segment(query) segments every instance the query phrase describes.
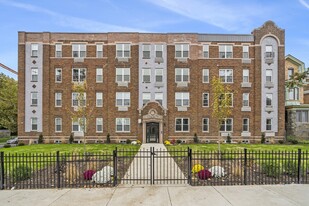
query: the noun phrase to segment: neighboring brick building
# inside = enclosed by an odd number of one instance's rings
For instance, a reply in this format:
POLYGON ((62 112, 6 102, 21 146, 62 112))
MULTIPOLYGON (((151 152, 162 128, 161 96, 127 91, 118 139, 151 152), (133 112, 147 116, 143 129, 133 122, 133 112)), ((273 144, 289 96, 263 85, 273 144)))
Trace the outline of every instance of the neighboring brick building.
POLYGON ((261 133, 265 132, 266 136, 281 140, 284 135, 284 90, 284 64, 285 32, 269 20, 261 27, 256 29, 250 34, 243 35, 233 34, 161 33, 48 33, 19 32, 19 114, 18 118, 19 138, 25 141, 36 139, 41 132, 47 141, 67 140, 70 134, 81 130, 80 126, 72 121, 69 110, 74 111, 74 106, 79 104, 72 90, 73 82, 87 81, 86 103, 94 108, 93 117, 87 121, 88 125, 85 134, 88 143, 105 139, 109 132, 112 141, 122 141, 128 139, 138 139, 145 143, 150 142, 162 142, 167 139, 192 141, 195 132, 201 141, 215 141, 219 135, 215 120, 211 116, 212 93, 211 82, 213 76, 219 76, 225 84, 229 85, 233 91, 232 115, 221 126, 220 136, 231 135, 233 141, 249 140, 260 141, 261 133))

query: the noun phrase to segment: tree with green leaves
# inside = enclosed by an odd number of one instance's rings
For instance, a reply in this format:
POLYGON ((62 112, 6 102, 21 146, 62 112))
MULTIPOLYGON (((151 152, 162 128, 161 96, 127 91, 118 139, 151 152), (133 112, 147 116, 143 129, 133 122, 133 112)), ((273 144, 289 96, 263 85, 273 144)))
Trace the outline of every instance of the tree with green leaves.
POLYGON ((0 75, 0 127, 8 129, 13 133, 17 133, 17 108, 18 85, 16 80, 7 76, 2 73, 0 75))
POLYGON ((216 120, 216 124, 218 132, 218 145, 219 155, 220 153, 220 148, 221 136, 220 132, 222 123, 226 122, 226 118, 230 117, 232 112, 231 110, 232 102, 232 92, 229 86, 221 82, 220 78, 214 77, 213 76, 211 83, 213 98, 211 106, 212 108, 212 117, 216 120))
POLYGON ((306 80, 307 77, 308 79, 309 73, 309 68, 307 68, 307 71, 303 72, 297 72, 292 75, 285 83, 285 86, 289 89, 298 88, 303 87, 306 80))

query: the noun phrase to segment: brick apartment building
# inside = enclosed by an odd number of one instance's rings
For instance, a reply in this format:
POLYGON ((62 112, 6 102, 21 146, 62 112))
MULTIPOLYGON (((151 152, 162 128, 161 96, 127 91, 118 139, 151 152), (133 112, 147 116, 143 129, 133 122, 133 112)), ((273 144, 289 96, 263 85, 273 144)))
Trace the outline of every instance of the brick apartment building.
POLYGON ((284 133, 285 90, 284 86, 285 78, 284 66, 285 62, 285 32, 271 21, 267 21, 262 27, 254 29, 252 33, 243 35, 232 34, 164 33, 82 33, 19 32, 18 41, 19 95, 18 130, 19 138, 24 141, 35 140, 43 133, 46 142, 66 142, 72 132, 76 134, 82 130, 81 125, 73 121, 69 111, 74 111, 75 106, 81 104, 72 90, 73 83, 87 81, 86 105, 93 108, 93 113, 87 121, 85 136, 88 143, 106 139, 108 132, 112 141, 119 142, 129 139, 133 140, 138 139, 144 143, 153 142, 162 142, 167 139, 192 141, 195 132, 202 142, 217 140, 219 134, 215 119, 211 117, 213 96, 211 83, 212 77, 217 76, 234 91, 232 95, 232 115, 223 122, 220 128, 220 134, 224 140, 229 133, 233 141, 260 141, 262 131, 269 137, 282 140, 284 133))

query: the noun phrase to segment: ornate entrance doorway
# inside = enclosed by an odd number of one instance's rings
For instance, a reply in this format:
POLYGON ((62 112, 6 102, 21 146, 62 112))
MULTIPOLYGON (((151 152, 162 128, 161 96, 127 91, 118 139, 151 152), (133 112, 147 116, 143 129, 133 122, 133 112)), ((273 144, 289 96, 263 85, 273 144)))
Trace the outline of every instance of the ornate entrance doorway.
POLYGON ((159 143, 159 123, 151 122, 147 123, 146 124, 146 143, 159 143))

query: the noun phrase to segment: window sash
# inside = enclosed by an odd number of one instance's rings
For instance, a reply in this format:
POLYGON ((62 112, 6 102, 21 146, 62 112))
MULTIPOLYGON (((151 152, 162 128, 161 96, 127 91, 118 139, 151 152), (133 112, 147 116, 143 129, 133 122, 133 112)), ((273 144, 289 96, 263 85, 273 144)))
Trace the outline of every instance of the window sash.
POLYGON ((126 43, 124 44, 116 44, 116 57, 121 58, 129 58, 130 56, 130 44, 126 43))
POLYGON ((233 56, 233 46, 231 45, 219 45, 219 58, 232 58, 233 56))
POLYGON ((157 58, 162 58, 163 56, 163 45, 155 45, 155 54, 157 58))
POLYGON ((248 107, 249 105, 249 93, 243 93, 243 105, 244 107, 248 107))
POLYGON ((272 70, 267 69, 266 72, 266 82, 272 82, 272 70))
POLYGON ((187 118, 176 118, 175 121, 175 126, 176 132, 188 132, 189 130, 189 119, 187 118))
POLYGON ((190 73, 188 68, 176 68, 175 71, 175 82, 189 82, 189 73, 190 73))
POLYGON ((203 107, 209 107, 209 93, 203 93, 203 107))
POLYGON ((233 128, 233 119, 231 118, 227 118, 221 122, 220 129, 221 132, 231 132, 233 128))
POLYGON ((62 69, 60 68, 56 68, 55 71, 55 82, 59 82, 58 83, 62 82, 62 69))
POLYGON ((129 132, 130 130, 130 118, 116 118, 116 132, 129 132))
POLYGON ((244 45, 243 48, 243 57, 244 59, 248 59, 249 57, 249 46, 248 45, 244 45))
POLYGON ((116 68, 116 82, 130 82, 130 68, 116 68))
POLYGON ((98 58, 102 58, 103 56, 103 44, 97 44, 96 47, 96 57, 98 58))
POLYGON ((243 121, 243 130, 242 128, 243 132, 249 132, 249 119, 248 118, 244 118, 243 121))
POLYGON ((38 55, 38 44, 31 44, 31 56, 33 57, 37 57, 38 55))
POLYGON ((37 131, 38 129, 38 119, 36 117, 32 117, 31 120, 31 131, 37 131))
POLYGON ((55 118, 55 132, 61 132, 62 130, 62 118, 55 118))
POLYGON ((72 56, 75 58, 81 58, 86 57, 86 44, 72 44, 72 56))
POLYGON ((96 132, 103 132, 103 118, 96 118, 96 132))
POLYGON ((203 132, 209 132, 209 118, 203 118, 203 132))
POLYGON ((144 105, 151 100, 151 93, 147 93, 149 92, 145 93, 142 93, 142 97, 143 105, 144 105))
POLYGON ((155 101, 159 102, 162 106, 163 102, 163 93, 159 92, 161 93, 155 93, 155 101))
POLYGON ((61 107, 62 105, 62 93, 57 92, 56 94, 55 92, 55 106, 57 107, 61 107))
POLYGON ((249 81, 249 70, 248 69, 244 69, 243 72, 243 81, 244 83, 248 83, 249 81))
POLYGON ((77 106, 85 107, 86 105, 86 93, 81 93, 73 92, 72 95, 72 107, 79 107, 77 106))
POLYGON ((38 68, 31 68, 31 81, 36 82, 38 81, 38 68))
POLYGON ((266 129, 267 131, 271 131, 272 129, 272 119, 266 119, 266 129))
POLYGON ((209 83, 209 69, 203 69, 203 83, 209 83))
POLYGON ((142 44, 143 59, 150 59, 150 51, 151 45, 147 44, 143 45, 142 44))
POLYGON ((189 44, 176 44, 175 47, 175 57, 178 58, 188 58, 189 56, 189 44))
POLYGON ((156 68, 155 71, 155 78, 156 82, 163 82, 163 69, 159 68, 156 68))
POLYGON ((149 68, 146 68, 142 69, 142 75, 143 81, 141 82, 146 83, 150 83, 151 81, 151 69, 149 68))
POLYGON ((84 68, 73 68, 72 73, 72 81, 75 82, 84 82, 86 78, 86 69, 84 68))
POLYGON ((130 92, 117 92, 116 95, 116 106, 130 106, 130 92))
POLYGON ((103 107, 103 93, 101 92, 97 92, 96 95, 96 107, 103 107))
POLYGON ((31 105, 33 106, 37 106, 38 104, 38 93, 36 92, 31 92, 31 105))
POLYGON ((187 92, 176 92, 175 97, 175 103, 176 107, 182 106, 189 107, 190 103, 190 96, 189 98, 190 94, 187 92))
POLYGON ((209 58, 209 45, 207 44, 205 45, 203 45, 203 57, 205 58, 209 58))
POLYGON ((102 83, 103 81, 103 69, 101 68, 97 68, 96 71, 96 82, 98 83, 102 83))
POLYGON ((220 69, 219 72, 219 77, 221 81, 221 82, 226 83, 232 83, 233 81, 233 70, 231 69, 220 69))
POLYGON ((272 94, 266 94, 266 106, 272 106, 272 96, 273 98, 272 94))

